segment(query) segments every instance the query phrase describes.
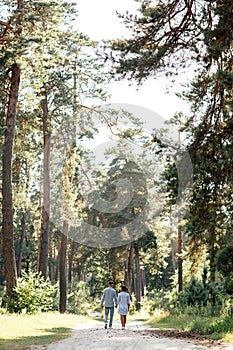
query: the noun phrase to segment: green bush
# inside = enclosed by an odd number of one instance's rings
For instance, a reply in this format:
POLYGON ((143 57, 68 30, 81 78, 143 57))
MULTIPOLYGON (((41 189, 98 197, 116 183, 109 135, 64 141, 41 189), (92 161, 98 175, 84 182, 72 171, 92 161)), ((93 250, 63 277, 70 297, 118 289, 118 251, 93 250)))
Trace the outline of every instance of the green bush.
POLYGON ((73 313, 83 315, 87 315, 88 311, 91 307, 92 302, 91 299, 88 285, 86 282, 74 280, 73 281, 70 287, 70 292, 68 293, 67 300, 67 311, 73 313))
POLYGON ((200 282, 194 277, 192 277, 188 284, 180 294, 179 297, 179 303, 183 305, 184 306, 194 306, 199 305, 197 306, 206 305, 207 303, 208 297, 207 292, 204 288, 203 284, 200 282))
POLYGON ((233 331, 233 316, 226 316, 225 318, 216 320, 215 322, 210 325, 207 329, 208 333, 224 333, 228 332, 233 331))
POLYGON ((227 294, 233 296, 233 278, 227 277, 226 279, 225 277, 224 284, 224 289, 227 294))
POLYGON ((204 316, 217 316, 222 314, 225 301, 226 298, 224 294, 224 286, 222 282, 214 283, 210 282, 208 283, 204 283, 199 281, 193 276, 178 296, 177 299, 172 301, 171 304, 175 308, 173 309, 182 312, 202 314, 204 316))
POLYGON ((130 294, 130 305, 129 314, 132 315, 136 313, 137 311, 137 302, 136 297, 134 293, 130 294))
POLYGON ((163 291, 156 291, 158 292, 149 293, 145 296, 142 299, 141 304, 142 308, 145 312, 151 316, 155 315, 156 314, 161 314, 164 310, 168 301, 167 299, 166 301, 165 295, 163 291))
POLYGON ((233 275, 233 245, 228 245, 219 251, 216 257, 216 266, 218 271, 225 277, 229 277, 233 275))
POLYGON ((17 287, 14 290, 14 298, 8 302, 8 310, 11 312, 34 314, 40 311, 46 311, 54 309, 54 300, 58 290, 57 285, 52 285, 49 280, 45 280, 40 274, 29 271, 30 273, 22 272, 22 277, 18 279, 17 287))

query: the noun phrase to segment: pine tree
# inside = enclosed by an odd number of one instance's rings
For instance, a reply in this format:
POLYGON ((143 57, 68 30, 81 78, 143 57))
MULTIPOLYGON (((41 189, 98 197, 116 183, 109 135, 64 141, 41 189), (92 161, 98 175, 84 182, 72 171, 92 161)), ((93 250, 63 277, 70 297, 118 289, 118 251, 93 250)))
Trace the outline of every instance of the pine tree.
MULTIPOLYGON (((81 47, 91 46, 95 45, 89 39, 73 30, 71 25, 72 17, 75 13, 73 4, 61 1, 52 1, 48 2, 38 1, 19 1, 15 4, 7 0, 2 3, 5 20, 0 23, 2 29, 0 33, 1 55, 1 79, 3 90, 1 96, 1 115, 7 119, 7 124, 5 140, 5 147, 3 151, 3 204, 2 208, 3 222, 4 255, 7 284, 7 293, 11 297, 13 288, 16 284, 16 276, 13 225, 12 170, 12 158, 14 142, 15 126, 17 131, 14 151, 18 164, 27 164, 30 175, 34 174, 32 183, 36 186, 25 192, 25 196, 29 195, 34 200, 33 206, 38 195, 38 178, 36 173, 41 170, 39 163, 42 150, 40 142, 41 130, 38 117, 44 113, 44 135, 48 138, 52 130, 65 118, 69 118, 74 109, 73 88, 70 83, 74 74, 74 64, 78 67, 76 72, 78 76, 76 90, 76 108, 83 98, 99 97, 103 98, 105 94, 102 88, 103 78, 100 71, 96 71, 97 64, 94 59, 82 52, 81 47), (31 150, 27 152, 36 162, 30 162, 29 157, 24 163, 23 158, 27 147, 31 150), (18 106, 18 116, 16 124, 16 112, 18 106), (18 93, 21 101, 18 105, 18 93), (23 128, 27 135, 23 136, 23 128), (22 78, 19 86, 19 77, 22 78), (46 97, 51 100, 46 101, 46 97)), ((38 264, 45 277, 47 273, 49 216, 46 227, 45 247, 42 261, 46 262, 41 267, 41 258, 38 264)), ((19 199, 19 194, 15 189, 14 194, 15 214, 15 220, 18 220, 18 216, 22 202, 19 199)), ((19 249, 18 269, 20 269, 24 237, 21 235, 21 245, 19 249)), ((16 161, 13 165, 13 182, 17 180, 15 176, 16 161)), ((44 216, 50 213, 47 209, 44 216)), ((35 231, 38 235, 38 226, 35 231)), ((49 145, 46 139, 45 145, 49 145)), ((19 172, 23 171, 23 165, 19 172)), ((27 232, 31 231, 26 227, 27 232)))
POLYGON ((194 167, 194 183, 192 199, 186 219, 186 232, 190 238, 189 242, 190 256, 194 264, 198 261, 198 256, 206 250, 209 263, 211 280, 215 279, 215 258, 219 247, 224 246, 232 215, 232 206, 229 202, 229 193, 232 193, 232 169, 228 161, 232 155, 232 101, 231 94, 233 83, 232 75, 233 69, 232 62, 233 23, 232 15, 233 3, 229 0, 223 1, 188 1, 183 3, 177 0, 170 2, 159 1, 157 2, 141 0, 140 15, 135 17, 128 14, 122 17, 126 25, 132 31, 132 38, 125 40, 114 40, 109 45, 113 51, 113 71, 118 76, 136 80, 140 83, 150 76, 164 75, 173 77, 184 68, 194 67, 194 77, 191 86, 187 85, 182 98, 186 98, 190 102, 191 111, 183 125, 182 131, 187 133, 187 140, 188 148, 194 167))

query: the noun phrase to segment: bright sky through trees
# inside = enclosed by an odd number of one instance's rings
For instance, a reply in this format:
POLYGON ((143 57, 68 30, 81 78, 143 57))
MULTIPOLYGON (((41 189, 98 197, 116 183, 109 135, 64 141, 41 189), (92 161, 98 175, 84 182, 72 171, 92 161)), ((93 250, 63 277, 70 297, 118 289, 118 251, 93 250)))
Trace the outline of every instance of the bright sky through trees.
MULTIPOLYGON (((123 103, 136 104, 149 109, 159 114, 164 118, 170 118, 177 112, 181 111, 186 112, 188 109, 187 105, 174 94, 181 91, 180 81, 184 82, 185 77, 180 77, 179 81, 171 87, 170 81, 164 77, 158 79, 150 78, 142 86, 138 88, 135 83, 126 81, 122 82, 115 82, 111 84, 109 91, 112 96, 110 102, 115 103, 123 103)), ((90 36, 91 39, 97 40, 127 37, 129 32, 125 27, 117 16, 116 11, 123 14, 128 10, 131 13, 135 13, 140 4, 133 0, 78 0, 77 7, 78 5, 79 16, 77 19, 77 25, 78 29, 90 36)))

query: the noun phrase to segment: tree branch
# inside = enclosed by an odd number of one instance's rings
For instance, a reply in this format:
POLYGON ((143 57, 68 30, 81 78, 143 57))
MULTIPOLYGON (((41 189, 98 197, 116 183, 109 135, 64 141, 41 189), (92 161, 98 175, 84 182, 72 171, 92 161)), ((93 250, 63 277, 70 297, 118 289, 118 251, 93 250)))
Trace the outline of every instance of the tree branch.
POLYGON ((2 25, 6 27, 7 27, 7 28, 12 30, 14 28, 8 23, 0 20, 0 25, 2 25))

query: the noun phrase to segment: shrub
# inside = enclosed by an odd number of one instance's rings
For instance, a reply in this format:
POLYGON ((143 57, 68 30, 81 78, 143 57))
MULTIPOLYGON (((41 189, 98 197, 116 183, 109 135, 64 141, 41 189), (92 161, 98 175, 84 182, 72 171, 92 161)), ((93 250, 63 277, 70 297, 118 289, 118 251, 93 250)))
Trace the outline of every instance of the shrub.
POLYGON ((208 315, 211 316, 216 316, 221 314, 226 298, 224 292, 223 283, 219 281, 218 283, 214 283, 210 282, 208 283, 204 283, 199 281, 194 277, 192 277, 189 282, 178 296, 176 300, 173 300, 174 307, 179 311, 191 313, 200 313, 204 316, 208 315))
POLYGON ((54 298, 57 293, 57 285, 52 285, 49 280, 45 280, 40 274, 29 271, 30 273, 22 272, 22 277, 18 279, 17 287, 14 290, 14 298, 8 302, 8 310, 11 312, 24 312, 30 314, 34 314, 40 311, 46 311, 54 309, 54 298))
POLYGON ((141 302, 142 308, 145 312, 151 316, 154 315, 158 315, 164 312, 164 308, 166 307, 166 302, 167 304, 168 300, 166 300, 165 295, 163 291, 156 291, 158 292, 149 293, 145 296, 143 297, 141 302))
POLYGON ((233 294, 233 279, 229 277, 227 277, 226 279, 225 277, 224 284, 224 289, 227 294, 232 296, 233 294))
POLYGON ((186 306, 206 305, 208 297, 207 292, 204 288, 203 284, 198 281, 195 277, 192 277, 190 281, 184 289, 180 294, 179 297, 179 302, 184 306, 188 305, 186 306))
POLYGON ((227 316, 222 319, 219 319, 215 321, 208 327, 207 328, 208 333, 224 333, 228 332, 233 331, 233 317, 231 316, 227 316))
POLYGON ((136 297, 134 293, 130 294, 130 305, 129 314, 132 315, 136 313, 137 311, 137 302, 136 297))
POLYGON ((225 277, 230 277, 233 273, 233 245, 227 245, 226 247, 219 251, 216 257, 216 266, 218 271, 225 277))
POLYGON ((91 300, 88 285, 86 282, 81 281, 73 280, 72 285, 71 283, 70 291, 67 298, 67 311, 73 313, 77 314, 86 315, 91 305, 91 300))

